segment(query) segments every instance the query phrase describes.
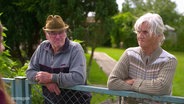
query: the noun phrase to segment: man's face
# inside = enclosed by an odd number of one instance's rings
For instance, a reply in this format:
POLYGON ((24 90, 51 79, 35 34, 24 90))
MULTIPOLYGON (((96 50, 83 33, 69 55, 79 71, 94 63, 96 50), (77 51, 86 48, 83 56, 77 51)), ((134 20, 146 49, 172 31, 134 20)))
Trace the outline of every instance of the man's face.
POLYGON ((66 30, 62 31, 56 31, 58 32, 52 31, 46 32, 47 37, 46 35, 47 38, 50 42, 52 46, 56 48, 60 48, 63 47, 63 46, 65 42, 66 36, 67 38, 66 30))
POLYGON ((147 48, 154 47, 160 43, 158 41, 159 37, 158 35, 154 35, 154 34, 149 32, 149 28, 150 28, 148 24, 147 23, 143 23, 139 28, 139 30, 137 32, 137 39, 138 43, 141 48, 147 48))

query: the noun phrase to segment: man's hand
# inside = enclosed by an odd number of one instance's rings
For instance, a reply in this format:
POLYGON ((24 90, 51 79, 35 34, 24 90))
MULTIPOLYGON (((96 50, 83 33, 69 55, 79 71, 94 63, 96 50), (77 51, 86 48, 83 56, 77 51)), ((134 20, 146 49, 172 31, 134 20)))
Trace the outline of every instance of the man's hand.
POLYGON ((38 71, 35 77, 36 81, 38 81, 39 84, 43 84, 50 83, 52 79, 52 74, 51 74, 47 72, 40 71, 39 73, 38 71))
POLYGON ((126 79, 125 82, 130 85, 133 85, 134 81, 134 79, 126 79))
POLYGON ((61 92, 57 84, 55 83, 48 83, 50 84, 45 84, 45 85, 50 92, 53 92, 57 95, 59 95, 61 92))

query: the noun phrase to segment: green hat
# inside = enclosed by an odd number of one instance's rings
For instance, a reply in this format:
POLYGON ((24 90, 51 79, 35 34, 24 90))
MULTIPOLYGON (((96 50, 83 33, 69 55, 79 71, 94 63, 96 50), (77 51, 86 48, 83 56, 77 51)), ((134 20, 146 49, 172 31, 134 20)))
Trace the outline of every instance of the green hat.
POLYGON ((45 27, 43 27, 43 30, 48 31, 61 31, 66 30, 69 26, 68 25, 64 23, 63 19, 58 15, 49 15, 47 18, 45 27))

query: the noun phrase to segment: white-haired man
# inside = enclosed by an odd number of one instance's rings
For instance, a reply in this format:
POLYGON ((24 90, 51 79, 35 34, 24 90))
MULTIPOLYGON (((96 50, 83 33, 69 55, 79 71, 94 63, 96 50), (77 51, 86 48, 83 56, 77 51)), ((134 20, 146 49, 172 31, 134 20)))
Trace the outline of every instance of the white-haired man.
MULTIPOLYGON (((126 49, 111 73, 108 80, 108 88, 112 90, 130 90, 142 93, 150 94, 155 95, 169 95, 171 94, 172 86, 172 82, 174 75, 177 63, 177 61, 175 57, 171 54, 161 48, 161 46, 165 38, 164 33, 163 33, 165 28, 162 19, 159 14, 150 13, 146 13, 137 20, 134 26, 135 31, 137 35, 138 47, 134 47, 126 49)), ((127 98, 125 96, 125 102, 131 104, 145 103, 151 104, 155 101, 143 100, 145 99, 139 100, 141 99, 127 98)))

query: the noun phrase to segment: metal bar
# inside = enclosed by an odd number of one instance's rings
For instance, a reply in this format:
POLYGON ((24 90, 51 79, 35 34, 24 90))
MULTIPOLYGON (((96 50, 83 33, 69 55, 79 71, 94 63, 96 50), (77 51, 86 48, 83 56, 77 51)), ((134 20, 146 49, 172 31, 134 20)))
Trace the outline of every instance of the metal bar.
POLYGON ((82 85, 78 85, 73 87, 67 88, 65 89, 70 89, 83 91, 92 92, 98 93, 111 95, 120 96, 126 97, 139 98, 144 99, 142 98, 150 99, 156 101, 168 102, 175 103, 184 103, 184 97, 174 96, 165 95, 163 96, 157 96, 144 94, 136 92, 130 91, 118 91, 110 90, 107 88, 92 86, 82 85))
POLYGON ((25 99, 26 101, 25 94, 25 79, 27 78, 23 77, 18 77, 20 76, 16 77, 15 78, 15 87, 16 91, 14 92, 16 92, 16 96, 14 98, 17 104, 25 104, 25 99))
POLYGON ((13 78, 2 78, 2 80, 6 83, 10 83, 11 87, 10 88, 11 93, 11 97, 15 97, 15 79, 13 78))
MULTIPOLYGON (((122 97, 126 97, 139 98, 144 99, 144 98, 156 101, 166 102, 175 103, 180 104, 178 103, 184 104, 184 97, 176 96, 165 95, 163 96, 159 96, 144 94, 136 92, 130 91, 119 91, 109 90, 109 89, 104 87, 100 87, 85 85, 77 85, 77 86, 66 88, 63 89, 67 89, 77 90, 81 91, 92 92, 103 94, 113 95, 122 97)), ((25 88, 27 91, 28 89, 24 87, 28 87, 29 84, 37 84, 34 82, 27 81, 26 83, 28 84, 25 84, 25 82, 26 78, 24 77, 19 77, 14 79, 17 79, 15 80, 16 92, 16 97, 14 98, 22 98, 20 99, 14 99, 18 102, 16 103, 19 104, 23 104, 23 98, 25 98, 25 96, 23 92, 25 92, 25 88), (19 102, 20 100, 20 103, 19 102)), ((30 93, 29 93, 27 94, 32 94, 30 93)), ((4 79, 6 80, 8 79, 4 79)), ((5 81, 7 82, 9 81, 5 81)), ((31 98, 30 99, 31 101, 31 98)))
POLYGON ((25 95, 26 99, 25 104, 31 104, 31 86, 28 81, 29 80, 25 80, 25 95))

